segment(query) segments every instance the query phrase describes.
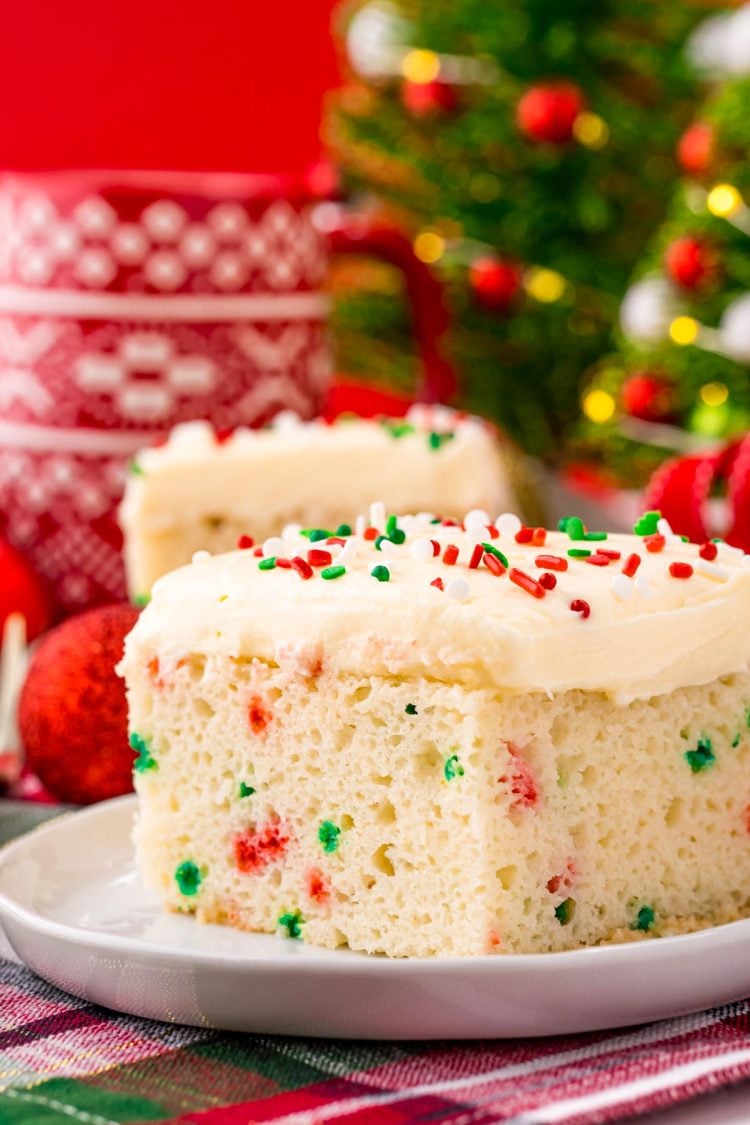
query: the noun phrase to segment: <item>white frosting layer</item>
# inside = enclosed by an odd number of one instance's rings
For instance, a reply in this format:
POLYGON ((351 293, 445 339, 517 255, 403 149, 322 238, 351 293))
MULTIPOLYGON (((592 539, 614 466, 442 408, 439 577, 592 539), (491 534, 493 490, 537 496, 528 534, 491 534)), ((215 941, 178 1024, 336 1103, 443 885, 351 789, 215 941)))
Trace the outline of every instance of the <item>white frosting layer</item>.
MULTIPOLYGON (((320 660, 325 668, 359 673, 419 677, 518 691, 554 693, 572 689, 604 692, 621 704, 712 680, 750 668, 750 557, 722 544, 714 561, 701 560, 698 547, 670 537, 661 553, 648 553, 640 536, 612 535, 603 543, 571 541, 566 533, 548 532, 544 547, 516 543, 513 518, 498 519, 501 535, 490 541, 481 516, 467 518, 468 531, 431 524, 425 516, 399 520, 408 535, 404 544, 375 544, 355 536, 343 549, 347 573, 331 581, 322 580, 319 568, 308 581, 289 569, 261 570, 253 551, 242 551, 200 560, 160 579, 126 646, 125 665, 155 651, 168 663, 190 653, 216 651, 281 663, 296 660, 301 671, 320 660), (510 564, 537 580, 545 571, 534 562, 541 555, 556 555, 567 560, 568 570, 555 574, 556 586, 539 598, 486 568, 471 569, 466 565, 479 538, 493 542, 510 564), (600 567, 567 555, 570 549, 621 551, 622 558, 600 567), (634 580, 622 574, 624 562, 633 551, 642 559, 634 580), (674 577, 668 568, 674 562, 689 562, 695 570, 689 578, 674 577), (459 547, 458 563, 450 566, 441 560, 444 546, 452 542, 459 547), (391 580, 382 583, 370 574, 375 565, 387 566, 391 580), (423 539, 439 541, 441 557, 430 557, 423 539), (570 608, 578 598, 588 603, 589 616, 570 608), (430 585, 439 576, 445 590, 430 585)), ((284 556, 306 558, 310 548, 328 549, 325 542, 312 544, 290 529, 283 536, 284 556)), ((279 543, 269 545, 280 555, 279 543)))

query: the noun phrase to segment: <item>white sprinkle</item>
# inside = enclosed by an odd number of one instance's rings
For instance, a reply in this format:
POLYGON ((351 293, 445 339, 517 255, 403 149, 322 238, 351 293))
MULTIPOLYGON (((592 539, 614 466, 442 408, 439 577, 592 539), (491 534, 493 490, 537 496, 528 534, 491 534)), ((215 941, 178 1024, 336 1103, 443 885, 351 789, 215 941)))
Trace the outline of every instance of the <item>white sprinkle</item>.
POLYGON ((336 558, 336 563, 340 565, 351 562, 357 554, 359 547, 359 543, 357 539, 353 537, 349 537, 341 548, 336 558))
POLYGON ((636 592, 641 596, 647 599, 649 599, 654 595, 648 579, 645 574, 636 574, 636 576, 634 581, 636 592))
POLYGON ((279 537, 270 537, 262 545, 263 556, 267 558, 270 557, 275 557, 283 553, 286 546, 283 539, 279 537))
POLYGON ((294 538, 298 537, 301 530, 301 525, 297 523, 290 523, 283 528, 282 532, 282 536, 285 540, 290 538, 294 538))
POLYGON ((401 554, 399 546, 388 539, 383 539, 380 544, 380 552, 390 558, 397 557, 401 554))
POLYGON ((471 593, 471 588, 468 581, 461 577, 457 577, 450 580, 445 587, 445 593, 449 596, 460 602, 466 601, 469 597, 471 593))
POLYGON ((668 520, 662 517, 657 520, 657 532, 665 537, 670 542, 676 539, 681 542, 680 537, 676 535, 668 520))
POLYGON ((484 534, 488 525, 490 524, 490 517, 486 511, 479 509, 474 509, 465 514, 463 522, 465 529, 469 531, 477 530, 484 534))
POLYGON ((363 515, 357 515, 355 522, 355 535, 358 537, 362 537, 367 525, 366 517, 363 515))
POLYGON ((502 513, 496 518, 495 525, 502 537, 506 536, 511 537, 515 536, 522 526, 522 522, 516 514, 512 513, 502 513))
POLYGON ((698 573, 721 582, 725 582, 729 580, 730 575, 729 570, 708 560, 697 558, 694 563, 694 570, 698 573))
POLYGON ((416 540, 410 545, 409 550, 410 557, 415 561, 420 562, 426 562, 432 559, 434 556, 433 546, 431 540, 426 538, 421 538, 416 540))
POLYGON ((192 554, 192 564, 202 564, 211 559, 211 553, 206 550, 198 550, 192 554))
POLYGON ((622 573, 618 573, 612 578, 611 587, 616 598, 621 601, 626 601, 632 598, 634 591, 633 580, 622 573))
POLYGON ((380 501, 376 501, 370 505, 369 512, 369 517, 370 525, 382 531, 385 525, 386 519, 386 513, 384 504, 380 501))

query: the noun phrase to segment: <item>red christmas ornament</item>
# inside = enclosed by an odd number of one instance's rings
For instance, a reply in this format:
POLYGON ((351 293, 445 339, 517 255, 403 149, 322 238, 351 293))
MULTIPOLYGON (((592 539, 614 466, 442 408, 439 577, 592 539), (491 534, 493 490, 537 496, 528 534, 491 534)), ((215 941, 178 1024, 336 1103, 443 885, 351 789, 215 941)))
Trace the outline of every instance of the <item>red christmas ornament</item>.
POLYGON ((30 640, 41 633, 50 623, 50 605, 46 589, 43 584, 20 553, 4 540, 0 539, 0 638, 7 619, 12 613, 20 613, 26 621, 26 636, 30 640))
POLYGON ((424 83, 407 80, 402 83, 400 93, 402 104, 414 117, 425 117, 442 113, 447 113, 456 109, 458 101, 454 88, 446 82, 435 80, 424 83))
POLYGON ((694 291, 706 288, 715 278, 718 267, 717 257, 714 249, 702 241, 688 236, 677 238, 668 246, 664 258, 664 265, 669 278, 685 290, 694 291))
POLYGON ((124 638, 138 619, 138 609, 119 604, 94 609, 73 617, 50 632, 41 642, 33 655, 19 704, 19 729, 29 765, 52 795, 66 802, 85 804, 131 792, 134 754, 128 743, 127 714, 124 685, 113 669, 122 657, 124 638))
POLYGON ((629 416, 643 421, 663 423, 673 422, 676 418, 674 403, 673 385, 662 376, 646 372, 636 372, 628 377, 621 388, 621 398, 623 409, 629 416))
POLYGON ((516 262, 488 256, 474 260, 469 271, 469 281, 478 301, 495 312, 506 312, 520 290, 522 278, 521 266, 516 262))
POLYGON ((585 101, 581 90, 573 83, 558 83, 534 85, 525 92, 518 103, 516 111, 517 123, 523 134, 532 141, 556 144, 566 144, 572 139, 574 123, 585 107, 585 101))
POLYGON ((701 175, 709 170, 713 162, 715 154, 715 133, 713 127, 705 122, 696 122, 685 130, 678 143, 677 150, 677 158, 683 170, 689 174, 696 175, 701 175))

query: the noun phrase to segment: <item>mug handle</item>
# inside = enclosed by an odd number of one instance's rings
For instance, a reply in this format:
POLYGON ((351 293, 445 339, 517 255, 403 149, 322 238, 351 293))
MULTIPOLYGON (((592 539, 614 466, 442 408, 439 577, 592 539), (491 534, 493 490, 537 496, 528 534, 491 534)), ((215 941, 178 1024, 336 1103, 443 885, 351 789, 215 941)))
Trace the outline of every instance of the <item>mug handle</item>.
POLYGON ((423 261, 416 256, 410 239, 401 227, 382 219, 340 211, 325 223, 331 253, 365 255, 380 259, 398 267, 404 274, 408 299, 411 307, 413 331, 420 359, 421 372, 415 391, 415 401, 431 403, 448 402, 457 392, 458 382, 455 366, 445 357, 445 340, 451 321, 443 284, 423 261))

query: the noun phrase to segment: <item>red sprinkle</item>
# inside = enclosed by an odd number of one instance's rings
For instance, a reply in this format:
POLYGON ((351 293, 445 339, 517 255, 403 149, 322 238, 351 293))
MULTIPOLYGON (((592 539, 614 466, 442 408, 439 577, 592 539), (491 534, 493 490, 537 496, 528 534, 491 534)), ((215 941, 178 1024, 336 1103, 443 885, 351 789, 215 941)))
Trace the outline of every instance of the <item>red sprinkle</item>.
POLYGON ((459 553, 459 550, 457 546, 453 544, 448 544, 445 548, 443 554, 443 561, 445 565, 454 565, 457 561, 459 553))
POLYGON ((430 583, 430 585, 439 589, 439 590, 443 590, 444 586, 442 578, 438 577, 430 583))
POLYGON ((540 585, 543 586, 547 591, 555 588, 557 584, 557 580, 554 573, 550 571, 545 571, 540 575, 539 580, 540 585))
POLYGON ((499 537, 500 533, 496 526, 491 524, 485 526, 488 534, 491 539, 495 539, 499 537))
POLYGON ((259 734, 264 732, 273 718, 272 712, 269 710, 260 696, 253 696, 248 706, 248 722, 254 734, 259 734))
POLYGON ((433 557, 437 557, 440 553, 440 543, 436 540, 430 540, 433 550, 433 557))
POLYGON ((539 547, 544 545, 546 541, 546 529, 543 527, 538 527, 534 529, 531 542, 533 546, 539 547))
POLYGON ((276 567, 283 569, 291 569, 292 565, 291 559, 283 558, 276 558, 276 567))
POLYGON ((263 555, 263 546, 259 546, 255 548, 253 553, 255 557, 262 557, 263 555))
POLYGON ((241 550, 249 549, 254 547, 254 539, 250 536, 246 534, 242 534, 238 537, 237 544, 237 548, 241 550))
POLYGON ((481 544, 476 544, 473 549, 471 557, 468 564, 469 568, 474 569, 478 567, 484 553, 481 544))
POLYGON ((364 539, 370 541, 375 540, 379 536, 380 532, 376 528, 372 527, 369 527, 364 530, 363 537, 364 539))
POLYGON ((530 764, 523 755, 520 749, 512 742, 507 742, 506 745, 511 758, 510 767, 510 777, 507 773, 499 777, 498 781, 502 784, 509 784, 513 799, 511 803, 513 808, 530 808, 536 805, 540 797, 539 787, 530 764))
POLYGON ((693 574, 693 568, 690 564, 683 562, 674 562, 670 564, 669 573, 674 577, 680 579, 689 579, 693 574))
POLYGON ((330 885, 328 880, 321 870, 317 868, 312 868, 306 874, 306 887, 308 895, 313 901, 321 904, 325 904, 329 901, 330 893, 330 885))
POLYGON ((627 577, 633 577, 641 564, 641 558, 638 554, 634 553, 629 555, 622 568, 622 573, 627 577))
POLYGON ((326 541, 327 545, 337 545, 344 546, 346 542, 345 538, 334 536, 330 536, 326 541))
POLYGON ((511 568, 509 575, 510 580, 533 596, 540 599, 544 597, 546 592, 544 587, 534 578, 522 571, 516 568, 511 568))
POLYGON ((665 537, 660 534, 653 534, 655 535, 646 536, 644 540, 647 550, 651 553, 658 553, 662 551, 665 545, 666 541, 665 537))
POLYGON ((561 874, 553 876, 546 884, 548 892, 555 894, 562 888, 569 888, 574 885, 577 875, 577 870, 575 860, 571 858, 568 859, 564 870, 561 874))
POLYGON ((461 526, 460 521, 450 518, 444 518, 441 522, 441 526, 450 527, 457 527, 461 526))
POLYGON ((272 823, 255 832, 249 831, 237 835, 234 840, 234 851, 235 861, 239 870, 244 873, 254 873, 283 856, 289 842, 289 836, 278 823, 272 823))
POLYGON ((299 556, 295 556, 291 561, 291 566, 299 575, 304 580, 309 580, 313 575, 313 571, 308 562, 299 556))
POLYGON ((602 548, 598 548, 595 553, 606 557, 611 561, 618 561, 621 557, 621 552, 615 550, 602 548))
POLYGON ((534 528, 526 526, 522 526, 515 536, 515 541, 520 544, 531 543, 534 535, 534 528))
POLYGON ((588 556, 584 557, 583 561, 588 564, 600 567, 608 566, 611 560, 605 555, 598 551, 588 556))
POLYGON ((713 542, 707 541, 700 546, 699 553, 701 558, 708 561, 712 561, 717 557, 718 551, 717 545, 713 542))
POLYGON ((562 557, 554 555, 538 555, 535 560, 535 565, 540 568, 562 572, 568 570, 568 560, 562 557))
POLYGON ((575 612, 579 613, 584 620, 589 617, 591 612, 589 604, 584 599, 574 599, 570 604, 570 609, 575 612))
POLYGON ((328 551, 316 548, 312 548, 308 550, 307 559, 308 563, 314 567, 324 567, 330 565, 332 561, 332 554, 328 551))
POLYGON ((501 576, 505 574, 506 568, 499 558, 489 552, 484 552, 483 559, 485 565, 490 572, 497 576, 501 576))

